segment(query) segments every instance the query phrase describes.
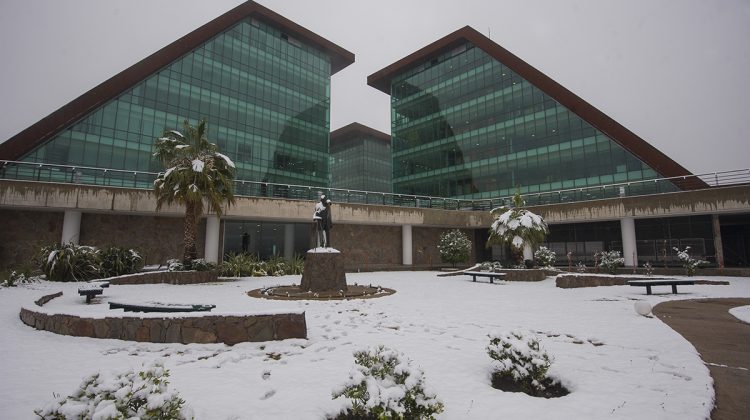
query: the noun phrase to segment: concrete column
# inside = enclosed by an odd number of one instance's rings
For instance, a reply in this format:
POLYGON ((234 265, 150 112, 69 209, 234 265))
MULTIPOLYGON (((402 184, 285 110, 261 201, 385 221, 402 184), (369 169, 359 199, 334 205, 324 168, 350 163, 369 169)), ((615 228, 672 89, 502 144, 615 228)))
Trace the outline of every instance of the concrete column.
POLYGON ((284 229, 284 253, 283 255, 286 260, 291 261, 294 257, 295 227, 293 223, 286 223, 284 229))
POLYGON ((624 218, 620 220, 623 251, 623 255, 625 262, 625 266, 630 267, 637 267, 636 238, 634 219, 632 218, 624 218))
POLYGON ((721 228, 720 224, 719 215, 714 214, 712 217, 713 235, 715 251, 716 259, 716 263, 720 268, 724 268, 724 262, 723 247, 721 233, 721 228))
POLYGON ((68 243, 79 244, 80 238, 80 228, 82 215, 82 211, 70 210, 64 211, 64 217, 61 243, 64 244, 68 243))
POLYGON ((206 223, 205 246, 204 259, 208 262, 218 263, 220 229, 220 220, 218 216, 214 215, 207 215, 206 223))
POLYGON ((403 265, 412 265, 413 261, 413 256, 412 229, 412 225, 402 225, 402 257, 403 265))

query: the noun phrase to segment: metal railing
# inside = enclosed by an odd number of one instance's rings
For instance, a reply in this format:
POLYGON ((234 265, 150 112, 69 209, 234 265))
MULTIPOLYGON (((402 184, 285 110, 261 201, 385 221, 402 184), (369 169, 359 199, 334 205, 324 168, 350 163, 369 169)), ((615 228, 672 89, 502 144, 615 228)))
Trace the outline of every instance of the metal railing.
MULTIPOLYGON (((317 200, 320 194, 327 194, 334 202, 360 204, 388 205, 403 207, 485 211, 512 203, 512 196, 487 199, 462 199, 366 191, 243 180, 235 180, 235 196, 270 197, 292 199, 317 200)), ((695 175, 616 183, 605 185, 563 189, 522 195, 527 205, 539 205, 586 201, 599 199, 648 195, 679 191, 678 186, 695 189, 726 186, 750 183, 750 168, 695 175)), ((0 160, 0 179, 9 179, 133 188, 151 189, 158 173, 79 166, 0 160)))

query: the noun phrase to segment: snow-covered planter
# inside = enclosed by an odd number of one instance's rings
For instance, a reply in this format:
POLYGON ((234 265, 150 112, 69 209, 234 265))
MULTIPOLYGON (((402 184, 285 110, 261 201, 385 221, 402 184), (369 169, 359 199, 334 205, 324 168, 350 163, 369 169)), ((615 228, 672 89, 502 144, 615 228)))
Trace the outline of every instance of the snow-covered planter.
POLYGON ((503 268, 502 264, 500 262, 494 261, 492 262, 482 262, 479 266, 479 271, 494 272, 500 272, 503 268))
POLYGON ((471 250, 471 241, 464 233, 457 229, 453 229, 444 233, 440 237, 439 242, 437 246, 440 254, 441 260, 444 262, 450 263, 455 267, 456 263, 465 263, 469 258, 471 250))
POLYGON ((693 258, 689 254, 690 246, 686 246, 686 248, 682 251, 675 247, 673 248, 677 253, 678 258, 681 262, 687 276, 693 276, 698 268, 705 265, 709 265, 708 261, 693 258))
POLYGON ((596 254, 599 259, 599 267, 605 269, 608 273, 612 274, 616 274, 617 268, 624 265, 625 260, 621 256, 620 251, 602 251, 596 254))
POLYGON ((525 204, 519 193, 514 196, 514 208, 509 208, 504 206, 491 210, 492 215, 496 218, 490 228, 489 237, 487 245, 500 244, 508 244, 511 248, 516 256, 517 264, 523 264, 523 251, 524 247, 528 247, 532 249, 543 242, 548 232, 548 228, 546 223, 542 217, 530 211, 520 208, 525 204))
POLYGON ((178 392, 167 390, 169 371, 157 362, 138 372, 131 370, 115 375, 98 373, 84 379, 77 389, 72 395, 54 400, 41 409, 35 410, 35 414, 41 419, 126 419, 137 418, 141 420, 165 420, 192 419, 193 415, 190 409, 184 407, 185 401, 180 398, 178 392))
POLYGON ((348 382, 343 387, 333 393, 333 398, 345 397, 349 399, 345 410, 335 417, 335 419, 347 419, 351 418, 364 419, 432 419, 444 409, 443 404, 437 398, 435 394, 425 389, 424 372, 419 368, 412 366, 410 361, 401 353, 383 346, 354 352, 356 366, 350 371, 348 382))
POLYGON ((542 246, 534 253, 534 257, 536 262, 538 266, 546 268, 553 268, 556 261, 556 254, 554 251, 542 246))
POLYGON ((487 347, 487 352, 493 360, 492 367, 493 371, 492 378, 493 387, 506 391, 523 392, 533 396, 540 396, 549 397, 566 395, 569 391, 546 376, 553 359, 540 347, 539 340, 532 334, 516 330, 503 333, 493 333, 489 335, 490 343, 487 347))

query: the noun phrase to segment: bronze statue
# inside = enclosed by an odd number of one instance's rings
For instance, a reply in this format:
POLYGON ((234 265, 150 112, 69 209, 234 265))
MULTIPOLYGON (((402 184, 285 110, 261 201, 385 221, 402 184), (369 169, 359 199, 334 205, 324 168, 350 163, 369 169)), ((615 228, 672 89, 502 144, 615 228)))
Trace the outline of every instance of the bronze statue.
POLYGON ((331 205, 331 200, 327 199, 325 195, 321 195, 320 202, 316 203, 315 210, 313 217, 313 220, 316 224, 316 241, 317 247, 322 247, 327 248, 331 247, 330 230, 332 228, 331 205))

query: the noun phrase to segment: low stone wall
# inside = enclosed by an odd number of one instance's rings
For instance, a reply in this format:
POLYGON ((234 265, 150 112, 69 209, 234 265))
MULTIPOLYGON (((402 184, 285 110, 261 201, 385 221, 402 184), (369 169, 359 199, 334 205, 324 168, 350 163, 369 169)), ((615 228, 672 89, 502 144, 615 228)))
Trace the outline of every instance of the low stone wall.
POLYGON ((626 277, 601 276, 589 275, 584 276, 574 275, 566 275, 562 274, 557 276, 556 281, 556 286, 560 288, 571 288, 592 287, 603 286, 626 285, 628 280, 640 280, 640 278, 629 277, 625 278, 626 277))
POLYGON ((121 276, 108 279, 102 279, 109 282, 113 285, 159 284, 162 283, 178 285, 216 282, 218 279, 218 273, 213 271, 153 271, 121 276))
POLYGON ((530 282, 541 281, 546 278, 546 274, 544 270, 538 269, 510 269, 506 270, 500 270, 500 272, 505 274, 505 278, 502 280, 509 281, 521 281, 530 282))
MULTIPOLYGON (((65 314, 48 314, 21 308, 20 318, 24 323, 37 329, 53 332, 58 334, 84 337, 117 339, 144 342, 167 343, 224 343, 231 345, 242 342, 253 342, 299 338, 307 338, 305 313, 294 313, 259 315, 215 315, 174 317, 120 317, 86 318, 65 314)), ((48 295, 36 301, 40 306, 63 293, 48 295)))

